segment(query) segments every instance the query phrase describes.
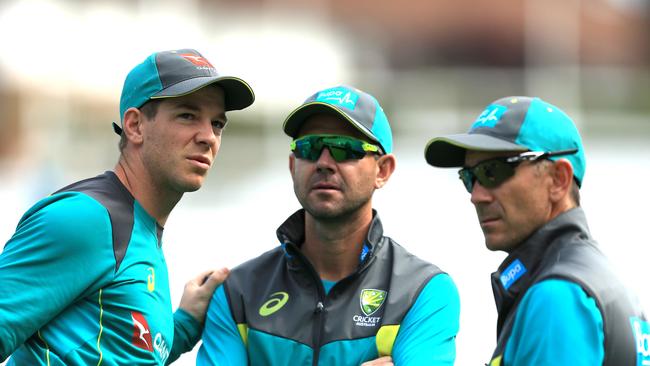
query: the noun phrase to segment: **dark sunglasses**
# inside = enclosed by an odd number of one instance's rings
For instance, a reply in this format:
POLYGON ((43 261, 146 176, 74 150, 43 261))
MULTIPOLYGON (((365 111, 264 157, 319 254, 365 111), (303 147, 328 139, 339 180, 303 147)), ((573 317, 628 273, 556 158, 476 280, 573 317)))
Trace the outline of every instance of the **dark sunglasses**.
POLYGON ((458 174, 468 192, 472 192, 474 184, 477 180, 484 188, 496 188, 510 178, 515 174, 515 168, 524 161, 539 161, 556 156, 575 154, 579 149, 566 150, 550 152, 525 152, 519 155, 510 157, 496 158, 483 161, 471 167, 466 167, 459 170, 458 174))
POLYGON ((292 141, 290 146, 291 150, 297 158, 315 161, 319 159, 323 148, 327 147, 331 155, 336 162, 341 162, 353 159, 359 160, 366 156, 367 153, 381 153, 380 147, 352 137, 337 135, 319 135, 307 135, 292 141))

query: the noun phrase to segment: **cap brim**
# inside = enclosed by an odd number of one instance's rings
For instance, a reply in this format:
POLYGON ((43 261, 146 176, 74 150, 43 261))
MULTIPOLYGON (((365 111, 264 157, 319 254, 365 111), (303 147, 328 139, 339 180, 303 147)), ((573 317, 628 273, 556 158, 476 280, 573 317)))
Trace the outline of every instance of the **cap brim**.
POLYGON ((464 165, 466 150, 485 151, 528 151, 526 147, 519 145, 487 135, 481 134, 458 134, 434 138, 429 141, 425 149, 425 159, 430 165, 438 167, 460 167, 464 165))
POLYGON ((295 138, 298 134, 302 125, 307 118, 317 114, 327 114, 342 118, 350 123, 358 130, 373 141, 379 143, 378 139, 364 126, 357 121, 342 110, 329 104, 321 102, 311 102, 302 105, 294 110, 285 120, 283 126, 284 132, 291 137, 295 138))
POLYGON ((186 80, 170 86, 153 95, 151 99, 175 97, 186 95, 211 84, 216 84, 224 89, 225 99, 225 109, 226 111, 243 109, 251 105, 254 101, 255 97, 252 88, 243 80, 235 77, 227 76, 220 76, 216 77, 198 77, 186 80))

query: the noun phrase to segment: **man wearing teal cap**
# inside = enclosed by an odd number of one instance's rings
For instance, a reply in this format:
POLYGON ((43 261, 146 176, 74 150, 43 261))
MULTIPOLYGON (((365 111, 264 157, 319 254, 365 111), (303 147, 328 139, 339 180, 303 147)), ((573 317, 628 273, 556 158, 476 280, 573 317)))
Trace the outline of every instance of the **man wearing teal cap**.
POLYGON ((229 273, 227 269, 203 272, 187 284, 178 311, 172 313, 167 270, 162 248, 163 228, 170 213, 184 194, 200 188, 217 154, 226 122, 226 111, 245 108, 253 102, 254 96, 248 84, 238 78, 219 75, 211 63, 194 49, 155 52, 130 71, 125 81, 120 102, 120 125, 114 124, 114 131, 121 135, 119 160, 114 170, 70 185, 41 200, 26 212, 0 256, 0 363, 11 355, 7 365, 166 365, 193 347, 199 339, 208 303, 215 289, 229 273))
POLYGON ((395 167, 391 129, 387 118, 376 99, 369 94, 348 86, 339 86, 317 92, 289 115, 284 124, 284 132, 292 138, 289 166, 296 196, 302 208, 289 217, 277 230, 279 246, 235 268, 225 283, 215 293, 207 314, 202 346, 196 362, 200 365, 338 365, 452 365, 455 358, 455 338, 459 325, 459 301, 457 289, 450 277, 436 266, 414 256, 384 234, 379 216, 372 206, 372 194, 387 183, 395 167))
POLYGON ((492 276, 492 285, 498 313, 497 344, 489 365, 594 365, 629 366, 650 364, 650 326, 637 301, 617 279, 590 233, 580 202, 579 189, 584 182, 585 156, 581 138, 572 120, 560 109, 538 98, 522 97, 507 97, 495 101, 486 107, 466 134, 443 136, 432 139, 424 150, 427 163, 437 167, 460 167, 459 176, 471 196, 488 249, 506 251, 508 256, 492 276))

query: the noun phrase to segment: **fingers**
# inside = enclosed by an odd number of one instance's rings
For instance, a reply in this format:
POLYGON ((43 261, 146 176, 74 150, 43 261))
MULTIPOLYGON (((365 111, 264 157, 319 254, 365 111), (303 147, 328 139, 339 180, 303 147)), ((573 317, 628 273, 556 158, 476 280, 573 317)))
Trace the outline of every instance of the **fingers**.
POLYGON ((211 293, 220 285, 223 283, 229 274, 229 269, 224 267, 220 269, 212 271, 208 271, 203 273, 199 276, 200 280, 199 281, 200 286, 205 288, 205 290, 211 293))
POLYGON ((394 365, 390 356, 385 356, 374 360, 363 363, 361 366, 394 366, 394 365))

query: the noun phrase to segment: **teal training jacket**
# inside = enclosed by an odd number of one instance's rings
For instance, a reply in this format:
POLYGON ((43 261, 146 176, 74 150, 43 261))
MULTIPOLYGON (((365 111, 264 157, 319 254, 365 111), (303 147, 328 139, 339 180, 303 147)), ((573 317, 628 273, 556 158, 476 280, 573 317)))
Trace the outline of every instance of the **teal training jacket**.
POLYGON ((0 258, 0 362, 12 355, 7 365, 164 365, 175 359, 183 352, 192 348, 200 334, 200 326, 196 320, 182 310, 172 313, 166 264, 162 249, 162 229, 131 195, 112 171, 75 183, 38 202, 23 215, 13 236, 6 244, 0 258))

